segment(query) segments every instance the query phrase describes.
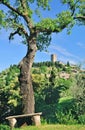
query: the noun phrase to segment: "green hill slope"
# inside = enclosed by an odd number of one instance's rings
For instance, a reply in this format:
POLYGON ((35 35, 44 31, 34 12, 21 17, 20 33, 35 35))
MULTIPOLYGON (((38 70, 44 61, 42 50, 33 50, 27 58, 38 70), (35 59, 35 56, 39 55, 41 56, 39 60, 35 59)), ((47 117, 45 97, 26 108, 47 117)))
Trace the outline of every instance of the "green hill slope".
MULTIPOLYGON (((84 112, 85 104, 85 75, 84 70, 81 74, 81 70, 76 66, 65 65, 58 62, 54 63, 56 64, 49 62, 44 62, 42 63, 37 63, 33 65, 32 72, 32 76, 33 84, 35 95, 35 111, 37 112, 42 111, 42 122, 45 123, 55 123, 72 124, 81 123, 85 124, 85 110, 84 112)), ((1 117, 0 118, 0 122, 4 122, 6 120, 4 120, 6 116, 16 114, 20 114, 21 112, 21 100, 19 83, 18 78, 20 72, 17 66, 15 65, 14 65, 9 68, 1 73, 0 74, 0 113, 1 117)))

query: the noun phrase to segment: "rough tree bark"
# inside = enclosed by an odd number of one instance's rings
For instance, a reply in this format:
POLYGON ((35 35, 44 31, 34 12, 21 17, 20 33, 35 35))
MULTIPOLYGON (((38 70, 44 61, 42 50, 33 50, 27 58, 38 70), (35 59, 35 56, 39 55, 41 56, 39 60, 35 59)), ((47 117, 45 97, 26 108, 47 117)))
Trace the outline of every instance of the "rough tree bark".
POLYGON ((22 98, 22 106, 23 104, 22 108, 23 106, 22 110, 24 114, 34 113, 33 112, 35 111, 35 107, 34 94, 32 83, 31 74, 31 70, 34 59, 35 54, 37 50, 36 41, 36 36, 35 38, 34 34, 30 36, 29 39, 28 44, 28 48, 26 56, 22 59, 22 62, 21 60, 19 67, 20 65, 20 74, 19 78, 20 84, 20 91, 22 98))

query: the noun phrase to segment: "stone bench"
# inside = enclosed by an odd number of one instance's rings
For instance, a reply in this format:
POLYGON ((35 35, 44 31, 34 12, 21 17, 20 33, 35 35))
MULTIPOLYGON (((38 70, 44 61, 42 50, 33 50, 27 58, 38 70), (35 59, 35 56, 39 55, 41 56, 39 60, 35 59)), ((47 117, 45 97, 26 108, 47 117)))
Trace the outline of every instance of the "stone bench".
POLYGON ((9 126, 10 124, 11 130, 12 130, 17 122, 17 118, 31 117, 31 119, 33 123, 33 124, 37 126, 41 124, 40 117, 41 114, 42 116, 42 112, 38 113, 25 114, 19 115, 9 116, 5 118, 9 121, 9 126))

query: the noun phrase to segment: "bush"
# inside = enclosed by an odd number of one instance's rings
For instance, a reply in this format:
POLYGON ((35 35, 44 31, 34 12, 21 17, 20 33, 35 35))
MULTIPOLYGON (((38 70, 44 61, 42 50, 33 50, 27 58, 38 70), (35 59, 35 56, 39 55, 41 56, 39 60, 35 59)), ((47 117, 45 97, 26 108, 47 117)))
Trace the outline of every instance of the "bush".
POLYGON ((69 124, 69 125, 73 124, 77 124, 77 120, 75 119, 74 118, 70 110, 68 113, 60 112, 59 111, 56 115, 58 123, 63 124, 67 124, 65 125, 69 124))
MULTIPOLYGON (((49 105, 43 104, 45 105, 40 105, 43 107, 38 107, 37 109, 38 111, 42 111, 43 115, 42 114, 43 119, 42 120, 42 124, 46 124, 47 123, 48 124, 57 123, 56 118, 56 114, 55 113, 56 109, 56 105, 51 104, 49 105)), ((42 104, 42 103, 41 102, 41 104, 42 104)))
POLYGON ((1 124, 0 126, 0 130, 10 130, 10 127, 6 125, 1 124))
POLYGON ((85 114, 83 115, 78 116, 78 120, 80 124, 84 124, 85 126, 85 114))
POLYGON ((64 98, 60 98, 59 102, 58 102, 56 114, 57 122, 61 124, 77 124, 78 122, 76 118, 75 111, 75 102, 73 98, 71 97, 66 97, 64 98))
POLYGON ((41 120, 41 124, 46 125, 48 124, 46 118, 45 120, 42 116, 41 120))

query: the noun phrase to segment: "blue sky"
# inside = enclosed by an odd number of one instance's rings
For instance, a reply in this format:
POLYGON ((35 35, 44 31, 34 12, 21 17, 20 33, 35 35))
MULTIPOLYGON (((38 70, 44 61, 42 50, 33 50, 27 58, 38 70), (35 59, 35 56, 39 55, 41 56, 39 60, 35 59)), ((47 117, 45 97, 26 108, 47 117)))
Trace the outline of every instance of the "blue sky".
MULTIPOLYGON (((48 52, 37 52, 35 58, 35 62, 51 61, 50 60, 50 55, 52 54, 56 54, 57 56, 57 60, 60 61, 67 63, 66 62, 68 61, 73 64, 80 64, 85 65, 85 26, 74 26, 70 35, 67 35, 67 30, 65 29, 60 33, 54 34, 52 35, 52 39, 51 44, 48 48, 48 52)), ((9 34, 6 30, 5 31, 4 29, 0 31, 0 72, 5 69, 9 67, 9 66, 14 64, 18 64, 23 57, 25 56, 27 48, 26 47, 26 46, 20 43, 21 39, 21 37, 16 36, 14 40, 14 41, 9 42, 8 38, 9 34)), ((59 6, 58 4, 58 8, 59 10, 62 9, 60 4, 59 6)), ((55 5, 52 5, 53 8, 56 8, 55 5)), ((52 16, 54 15, 52 14, 51 14, 52 16)), ((45 17, 45 14, 44 15, 45 17)))
MULTIPOLYGON (((62 61, 66 63, 68 61, 73 64, 80 64, 80 63, 84 65, 85 59, 85 26, 76 26, 72 29, 72 33, 69 35, 67 35, 67 33, 66 29, 61 32, 62 33, 54 34, 52 37, 51 45, 48 48, 48 52, 37 52, 35 58, 35 62, 51 61, 50 60, 50 55, 52 54, 56 54, 57 56, 58 61, 62 61)), ((1 71, 9 67, 9 66, 14 64, 18 64, 23 57, 25 56, 27 48, 26 47, 26 46, 20 43, 20 37, 15 37, 15 40, 10 42, 9 42, 8 38, 8 34, 4 29, 0 34, 0 71, 1 71)))
POLYGON ((69 35, 68 36, 67 31, 65 28, 61 33, 55 34, 53 35, 52 39, 51 44, 48 49, 48 53, 42 52, 41 55, 37 56, 39 53, 37 53, 35 60, 39 61, 37 60, 40 59, 40 61, 47 60, 47 59, 50 60, 50 55, 52 54, 56 54, 57 56, 57 60, 60 61, 67 63, 66 62, 68 61, 73 64, 81 65, 79 64, 85 65, 85 26, 76 26, 72 29, 72 33, 69 35))

